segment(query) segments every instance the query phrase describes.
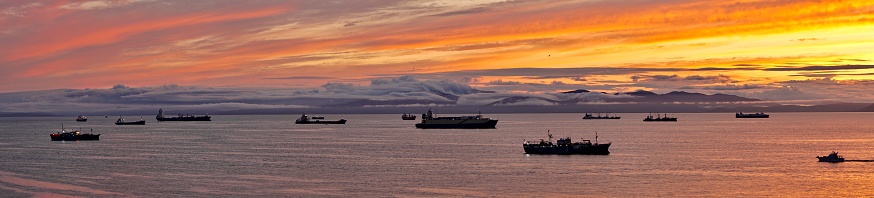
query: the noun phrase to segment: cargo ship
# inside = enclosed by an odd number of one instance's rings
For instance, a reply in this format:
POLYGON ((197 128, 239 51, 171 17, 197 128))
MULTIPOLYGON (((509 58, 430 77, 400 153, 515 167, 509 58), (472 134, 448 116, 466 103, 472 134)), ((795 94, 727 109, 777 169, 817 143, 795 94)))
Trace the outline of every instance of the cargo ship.
POLYGON ((654 121, 673 121, 673 122, 677 121, 677 118, 675 117, 668 117, 666 113, 664 117, 661 116, 661 114, 656 114, 659 116, 655 117, 650 114, 650 115, 646 117, 643 121, 649 122, 654 121))
POLYGON ((117 125, 145 125, 145 120, 141 119, 138 121, 124 121, 126 120, 120 117, 115 123, 117 125))
POLYGON ((769 114, 765 114, 762 112, 759 113, 745 114, 741 112, 737 112, 739 113, 736 113, 736 118, 769 118, 769 114))
POLYGON ((433 111, 430 108, 427 113, 422 115, 422 122, 415 124, 415 128, 430 129, 489 129, 494 128, 499 120, 484 117, 480 114, 472 116, 446 117, 434 117, 433 111))
POLYGON ((337 120, 329 120, 313 119, 306 115, 307 114, 302 114, 301 118, 296 119, 295 124, 345 124, 347 120, 343 119, 337 120))
POLYGON ((208 114, 203 116, 195 116, 178 114, 176 117, 165 117, 162 109, 159 109, 159 112, 156 118, 159 121, 211 121, 211 117, 208 114))
POLYGON ((601 116, 600 112, 597 116, 595 116, 590 113, 586 113, 582 119, 619 119, 622 117, 616 116, 610 116, 609 113, 605 114, 605 116, 601 116))

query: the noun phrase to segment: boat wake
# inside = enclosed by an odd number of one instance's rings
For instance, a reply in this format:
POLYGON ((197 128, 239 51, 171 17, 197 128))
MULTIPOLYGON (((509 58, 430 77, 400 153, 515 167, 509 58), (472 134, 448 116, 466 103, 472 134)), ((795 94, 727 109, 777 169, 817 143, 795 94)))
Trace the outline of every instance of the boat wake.
POLYGON ((845 162, 874 162, 874 160, 845 160, 845 162))

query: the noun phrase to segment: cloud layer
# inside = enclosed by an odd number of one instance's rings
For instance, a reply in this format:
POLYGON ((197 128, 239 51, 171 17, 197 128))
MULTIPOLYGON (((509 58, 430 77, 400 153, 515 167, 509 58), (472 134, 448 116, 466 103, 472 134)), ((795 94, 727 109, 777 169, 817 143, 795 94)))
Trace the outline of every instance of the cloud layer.
MULTIPOLYGON (((773 91, 793 87, 815 98, 863 100, 871 90, 863 85, 873 76, 874 42, 869 39, 874 26, 874 2, 859 0, 818 1, 814 0, 784 1, 773 0, 727 1, 708 0, 574 1, 351 1, 338 4, 331 1, 261 1, 241 3, 237 1, 96 0, 75 2, 43 0, 0 2, 0 92, 106 87, 121 84, 137 87, 156 87, 168 84, 202 87, 225 87, 229 90, 257 87, 284 90, 325 89, 332 94, 382 96, 390 93, 380 79, 391 77, 400 82, 389 82, 411 92, 394 96, 437 101, 449 95, 470 94, 478 90, 490 90, 502 93, 548 93, 582 88, 607 92, 649 90, 664 93, 676 90, 710 93, 725 91, 748 96, 765 96, 773 91), (829 85, 805 82, 824 78, 841 83, 829 85), (432 81, 409 82, 398 78, 407 75, 432 81), (830 88, 847 89, 855 94, 848 98, 838 93, 830 88), (371 95, 355 88, 369 86, 371 95), (451 84, 441 79, 465 83, 451 84)), ((84 94, 122 94, 117 97, 150 101, 142 96, 157 91, 132 89, 124 91, 84 94)))
MULTIPOLYGON (((60 115, 135 115, 152 114, 159 108, 171 113, 190 113, 197 112, 218 114, 229 113, 294 113, 327 111, 345 113, 384 111, 396 113, 400 110, 422 111, 425 107, 440 107, 461 109, 498 107, 494 111, 513 112, 517 107, 531 111, 537 107, 552 106, 570 108, 580 108, 584 105, 633 105, 618 108, 624 111, 640 111, 646 108, 662 108, 668 105, 687 104, 690 109, 703 109, 697 105, 717 106, 745 104, 762 105, 770 102, 756 99, 720 94, 707 95, 698 93, 676 92, 661 94, 640 90, 633 92, 607 93, 578 90, 570 92, 535 93, 500 93, 480 90, 459 82, 448 80, 419 80, 411 76, 374 79, 371 85, 362 86, 346 83, 326 83, 320 88, 304 89, 248 88, 215 88, 168 85, 153 87, 132 87, 119 84, 107 89, 66 89, 4 93, 0 94, 0 115, 15 113, 30 113, 60 115), (513 107, 502 111, 499 107, 513 107)), ((774 100, 790 100, 794 97, 811 97, 796 88, 785 87, 761 92, 765 95, 780 95, 774 100)), ((830 80, 820 80, 816 82, 805 81, 792 83, 836 84, 830 80)))

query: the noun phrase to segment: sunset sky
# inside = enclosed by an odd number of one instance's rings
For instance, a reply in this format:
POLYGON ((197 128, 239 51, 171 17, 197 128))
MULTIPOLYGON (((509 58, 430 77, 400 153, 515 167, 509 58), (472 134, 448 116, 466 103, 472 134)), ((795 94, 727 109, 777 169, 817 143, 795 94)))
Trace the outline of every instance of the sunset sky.
POLYGON ((366 86, 374 79, 410 75, 419 79, 452 80, 484 90, 517 93, 551 92, 581 89, 609 92, 647 90, 659 92, 680 91, 711 93, 727 93, 779 100, 802 99, 824 99, 858 101, 874 100, 874 0, 689 0, 465 1, 325 1, 166 1, 162 0, 52 1, 11 0, 0 2, 0 92, 11 92, 54 89, 108 88, 118 84, 135 87, 147 87, 174 84, 183 86, 312 89, 332 82, 366 86), (803 93, 806 97, 791 97, 803 93))

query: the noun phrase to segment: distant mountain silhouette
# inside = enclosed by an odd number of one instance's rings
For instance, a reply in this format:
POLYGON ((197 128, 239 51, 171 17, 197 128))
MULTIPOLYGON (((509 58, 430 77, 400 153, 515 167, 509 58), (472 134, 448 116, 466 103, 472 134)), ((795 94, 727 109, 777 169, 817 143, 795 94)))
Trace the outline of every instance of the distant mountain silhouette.
POLYGON ((708 112, 874 112, 874 104, 866 103, 837 103, 833 104, 807 105, 787 105, 775 104, 759 104, 755 106, 745 105, 740 105, 729 107, 723 107, 710 109, 708 112))
POLYGON ((742 97, 733 95, 723 94, 718 93, 711 95, 707 95, 699 93, 692 93, 680 91, 675 91, 663 95, 674 99, 680 102, 745 102, 760 101, 762 100, 742 97))
POLYGON ((592 112, 631 113, 662 112, 672 113, 681 112, 821 112, 825 111, 840 112, 874 112, 874 103, 848 103, 809 105, 788 105, 727 94, 707 94, 678 91, 661 94, 643 90, 617 93, 594 92, 584 89, 547 93, 498 93, 480 90, 461 84, 444 81, 417 81, 409 79, 401 79, 391 82, 383 82, 370 86, 356 86, 341 84, 332 84, 323 90, 242 89, 169 86, 135 88, 117 85, 111 89, 65 89, 4 93, 0 93, 0 117, 100 115, 154 115, 158 108, 171 109, 182 112, 201 112, 213 115, 228 114, 289 114, 310 113, 314 114, 377 113, 423 113, 429 108, 439 108, 441 113, 472 113, 480 110, 491 113, 569 113, 592 112))
POLYGON ((856 111, 861 112, 874 112, 874 104, 871 104, 858 110, 856 111))
POLYGON ((51 116, 55 116, 54 114, 44 113, 28 113, 10 112, 0 112, 0 117, 38 117, 51 116))
POLYGON ((499 106, 503 105, 516 104, 526 102, 536 102, 538 101, 546 103, 550 103, 554 104, 561 103, 561 101, 558 101, 550 99, 540 97, 520 96, 515 96, 511 97, 508 97, 492 103, 486 106, 499 106))
POLYGON ((576 90, 563 92, 559 92, 565 94, 580 93, 586 93, 590 92, 590 91, 583 89, 578 89, 576 90))
POLYGON ((679 91, 670 92, 665 94, 659 94, 652 92, 641 90, 638 91, 613 94, 616 95, 625 95, 634 96, 636 97, 624 98, 615 98, 608 102, 631 102, 654 103, 686 102, 687 103, 703 103, 726 102, 747 102, 762 101, 758 99, 748 98, 733 95, 724 94, 716 93, 718 94, 709 95, 698 93, 694 93, 679 91))
POLYGON ((641 90, 637 90, 639 91, 631 92, 621 93, 617 93, 617 95, 620 94, 630 95, 637 96, 647 97, 648 96, 655 96, 659 94, 655 94, 657 93, 641 90))
POLYGON ((500 99, 487 105, 488 106, 527 105, 535 104, 554 105, 576 105, 594 102, 619 103, 673 103, 677 102, 682 103, 727 103, 750 102, 761 101, 761 100, 725 94, 717 94, 709 95, 698 93, 693 93, 678 91, 662 94, 641 90, 631 92, 611 94, 607 94, 592 92, 582 89, 577 90, 561 92, 558 94, 582 94, 579 96, 590 96, 588 97, 566 97, 557 99, 542 95, 518 96, 512 96, 500 99), (630 97, 620 97, 622 96, 632 96, 630 97))

